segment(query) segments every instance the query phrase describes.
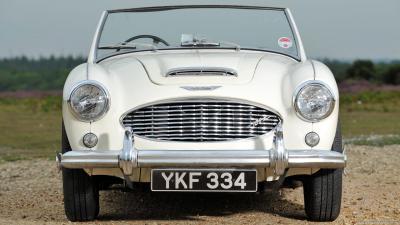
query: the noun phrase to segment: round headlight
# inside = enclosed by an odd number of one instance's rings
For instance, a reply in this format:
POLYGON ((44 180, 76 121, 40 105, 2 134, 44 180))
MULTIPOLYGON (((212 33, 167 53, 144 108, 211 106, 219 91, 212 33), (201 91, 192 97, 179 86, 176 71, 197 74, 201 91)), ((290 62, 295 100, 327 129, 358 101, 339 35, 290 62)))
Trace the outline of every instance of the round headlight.
POLYGON ((109 107, 109 99, 107 93, 104 88, 97 84, 88 82, 84 82, 86 83, 81 84, 74 88, 70 96, 69 102, 73 113, 78 119, 82 121, 89 122, 95 121, 101 118, 107 111, 109 107))
POLYGON ((300 88, 295 97, 294 106, 300 117, 308 121, 312 122, 316 122, 328 117, 332 112, 334 108, 335 104, 335 99, 333 95, 329 89, 324 85, 320 83, 309 83, 300 88))

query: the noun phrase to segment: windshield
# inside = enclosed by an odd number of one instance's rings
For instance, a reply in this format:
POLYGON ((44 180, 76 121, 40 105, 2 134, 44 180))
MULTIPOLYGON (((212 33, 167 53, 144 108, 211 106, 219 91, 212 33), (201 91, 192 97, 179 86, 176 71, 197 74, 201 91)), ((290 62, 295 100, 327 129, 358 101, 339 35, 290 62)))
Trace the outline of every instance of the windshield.
POLYGON ((109 11, 102 27, 97 46, 96 57, 97 61, 116 54, 139 51, 156 51, 168 49, 218 48, 222 49, 268 51, 286 55, 299 60, 299 55, 294 33, 290 24, 285 10, 255 7, 242 8, 216 7, 177 7, 175 8, 162 8, 147 10, 131 10, 109 11))

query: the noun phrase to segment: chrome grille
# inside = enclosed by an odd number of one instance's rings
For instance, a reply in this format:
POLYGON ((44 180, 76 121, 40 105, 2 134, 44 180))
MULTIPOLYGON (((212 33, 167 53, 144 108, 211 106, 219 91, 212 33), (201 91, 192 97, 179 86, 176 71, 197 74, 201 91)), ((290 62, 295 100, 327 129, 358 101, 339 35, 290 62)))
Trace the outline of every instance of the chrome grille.
POLYGON ((223 141, 241 139, 253 137, 265 134, 274 129, 281 119, 275 114, 265 109, 250 105, 231 102, 219 101, 208 101, 190 101, 166 103, 153 105, 138 109, 126 115, 122 120, 124 127, 132 127, 134 135, 158 140, 203 142, 206 141, 223 141))

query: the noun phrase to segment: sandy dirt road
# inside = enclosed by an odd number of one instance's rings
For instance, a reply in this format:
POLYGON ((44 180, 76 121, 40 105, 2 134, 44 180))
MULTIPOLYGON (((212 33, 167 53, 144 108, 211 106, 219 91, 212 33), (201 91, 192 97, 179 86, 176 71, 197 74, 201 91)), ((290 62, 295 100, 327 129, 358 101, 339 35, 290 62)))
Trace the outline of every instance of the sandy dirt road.
MULTIPOLYGON (((306 220, 303 208, 303 199, 302 189, 283 189, 278 195, 263 194, 164 194, 142 191, 135 193, 125 193, 118 191, 100 192, 101 210, 99 218, 96 222, 86 224, 231 224, 313 224, 306 220)), ((329 224, 378 224, 387 225, 400 224, 400 146, 373 147, 361 146, 346 146, 349 157, 349 163, 344 181, 344 192, 341 216, 334 222, 329 224)), ((31 160, 12 163, 5 163, 0 165, 0 224, 69 224, 64 215, 60 173, 56 172, 55 163, 47 160, 31 160)))

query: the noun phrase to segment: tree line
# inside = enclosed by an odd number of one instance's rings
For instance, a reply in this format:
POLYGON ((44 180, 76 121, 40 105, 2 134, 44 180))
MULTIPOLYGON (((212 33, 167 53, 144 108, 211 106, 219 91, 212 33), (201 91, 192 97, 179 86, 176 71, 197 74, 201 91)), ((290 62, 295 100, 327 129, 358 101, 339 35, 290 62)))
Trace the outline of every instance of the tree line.
POLYGON ((375 63, 370 60, 356 60, 352 62, 347 62, 343 61, 335 60, 324 59, 323 62, 331 69, 334 74, 336 79, 339 83, 348 80, 364 80, 376 83, 385 84, 396 85, 400 85, 400 61, 380 62, 375 63))
POLYGON ((58 57, 50 56, 50 57, 35 59, 30 59, 26 57, 20 57, 0 59, 0 91, 34 90, 61 90, 70 71, 75 67, 86 60, 82 57, 74 57, 70 56, 64 57, 58 57))
MULTIPOLYGON (((35 59, 30 59, 26 57, 20 57, 0 59, 0 91, 35 90, 61 90, 67 76, 72 69, 86 60, 82 57, 74 57, 70 56, 64 57, 58 57, 50 56, 50 57, 35 59)), ((324 59, 322 60, 332 70, 336 78, 339 83, 348 80, 366 80, 371 82, 395 85, 400 85, 400 61, 384 62, 374 62, 370 60, 358 60, 351 62, 336 60, 324 59)))

